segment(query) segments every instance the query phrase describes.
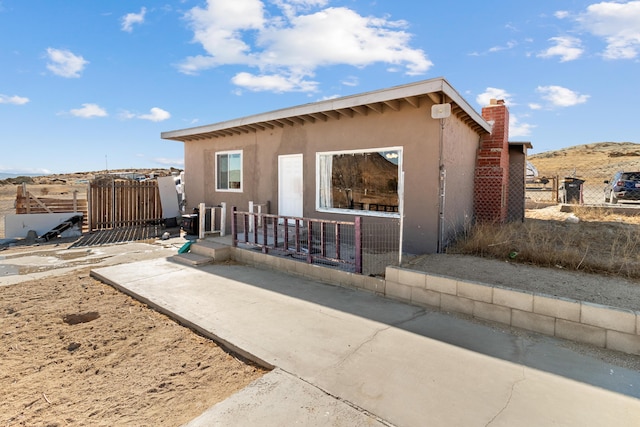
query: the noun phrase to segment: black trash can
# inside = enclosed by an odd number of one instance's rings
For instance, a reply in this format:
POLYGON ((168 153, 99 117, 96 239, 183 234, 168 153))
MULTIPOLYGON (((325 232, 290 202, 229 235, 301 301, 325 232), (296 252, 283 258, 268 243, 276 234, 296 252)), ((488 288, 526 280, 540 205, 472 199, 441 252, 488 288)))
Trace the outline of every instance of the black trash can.
POLYGON ((582 204, 583 202, 582 191, 585 180, 570 177, 566 177, 562 182, 561 192, 562 196, 562 202, 572 204, 582 204))

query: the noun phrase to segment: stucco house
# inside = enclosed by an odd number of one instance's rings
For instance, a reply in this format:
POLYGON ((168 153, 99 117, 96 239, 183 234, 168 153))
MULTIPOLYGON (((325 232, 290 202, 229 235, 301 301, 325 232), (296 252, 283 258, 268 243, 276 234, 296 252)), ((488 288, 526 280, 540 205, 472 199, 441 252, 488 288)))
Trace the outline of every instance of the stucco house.
POLYGON ((188 211, 202 202, 212 205, 222 202, 245 211, 249 201, 269 202, 273 214, 324 219, 350 220, 356 215, 379 221, 399 221, 402 215, 404 253, 432 253, 441 249, 465 226, 475 220, 507 221, 510 201, 524 207, 524 197, 511 196, 524 188, 525 145, 510 146, 508 142, 508 110, 502 101, 494 101, 480 114, 442 77, 405 85, 278 110, 199 127, 163 132, 162 139, 184 142, 185 188, 188 211), (521 170, 509 189, 509 169, 521 170))

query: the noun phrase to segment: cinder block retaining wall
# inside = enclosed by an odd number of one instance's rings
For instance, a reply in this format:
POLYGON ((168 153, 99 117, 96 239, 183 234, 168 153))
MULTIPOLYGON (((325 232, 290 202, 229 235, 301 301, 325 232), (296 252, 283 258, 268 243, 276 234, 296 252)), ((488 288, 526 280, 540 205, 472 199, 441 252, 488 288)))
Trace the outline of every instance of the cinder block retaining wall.
POLYGON ((640 355, 640 312, 562 298, 473 282, 396 267, 387 267, 384 279, 353 274, 289 259, 267 255, 249 250, 233 248, 232 257, 238 261, 251 265, 258 265, 332 284, 366 290, 388 298, 420 306, 436 307, 442 310, 459 313, 565 339, 632 354, 640 355))

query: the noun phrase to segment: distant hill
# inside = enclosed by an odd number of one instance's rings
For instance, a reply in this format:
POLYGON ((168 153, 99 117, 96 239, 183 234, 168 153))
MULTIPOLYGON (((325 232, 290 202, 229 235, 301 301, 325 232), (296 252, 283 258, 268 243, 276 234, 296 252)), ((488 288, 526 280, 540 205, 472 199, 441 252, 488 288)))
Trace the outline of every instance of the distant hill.
POLYGON ((59 184, 70 183, 76 183, 80 181, 87 181, 106 174, 133 174, 152 175, 156 177, 170 175, 175 172, 180 172, 181 170, 172 168, 168 169, 163 168, 151 169, 124 169, 104 171, 98 171, 78 172, 62 174, 39 175, 35 174, 12 174, 0 173, 0 185, 7 184, 14 184, 14 178, 21 176, 31 178, 30 182, 34 184, 49 184, 54 183, 59 184))
POLYGON ((34 174, 22 173, 18 174, 10 173, 0 173, 0 180, 2 180, 10 178, 15 178, 19 176, 28 176, 32 177, 39 176, 39 174, 34 174))
POLYGON ((562 176, 590 176, 600 179, 608 179, 618 170, 640 170, 640 144, 629 142, 600 142, 581 145, 550 151, 528 156, 528 160, 538 169, 539 175, 549 177, 557 175, 562 176))

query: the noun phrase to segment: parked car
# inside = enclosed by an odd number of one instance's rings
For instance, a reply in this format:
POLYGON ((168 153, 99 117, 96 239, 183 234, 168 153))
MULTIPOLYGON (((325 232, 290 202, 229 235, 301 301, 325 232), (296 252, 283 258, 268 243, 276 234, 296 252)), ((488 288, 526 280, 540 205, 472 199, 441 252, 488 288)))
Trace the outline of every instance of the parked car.
POLYGON ((604 189, 604 197, 605 201, 614 204, 620 201, 640 201, 640 172, 621 172, 616 173, 612 179, 604 181, 606 185, 604 189))

